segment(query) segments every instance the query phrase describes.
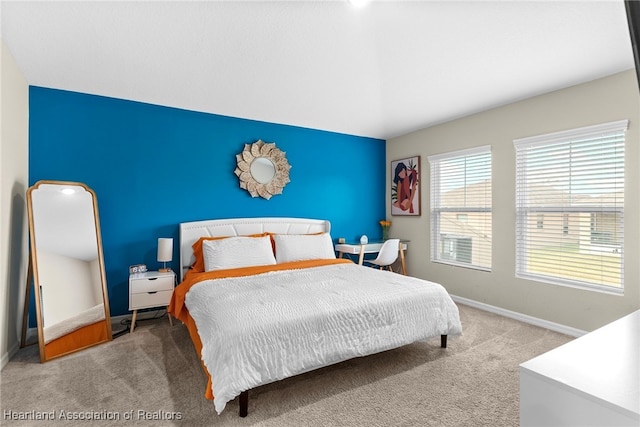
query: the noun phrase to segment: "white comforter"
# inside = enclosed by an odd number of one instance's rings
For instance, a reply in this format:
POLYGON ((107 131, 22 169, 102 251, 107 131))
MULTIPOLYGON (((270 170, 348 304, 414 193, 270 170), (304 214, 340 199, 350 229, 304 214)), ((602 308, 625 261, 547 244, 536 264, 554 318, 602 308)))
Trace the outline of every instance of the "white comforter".
POLYGON ((351 264, 338 264, 298 270, 277 271, 246 277, 206 280, 192 287, 186 295, 185 303, 197 326, 202 343, 202 359, 212 377, 215 409, 220 414, 228 402, 245 390, 355 357, 372 354, 443 334, 460 335, 462 330, 457 307, 441 285, 419 279, 351 264))

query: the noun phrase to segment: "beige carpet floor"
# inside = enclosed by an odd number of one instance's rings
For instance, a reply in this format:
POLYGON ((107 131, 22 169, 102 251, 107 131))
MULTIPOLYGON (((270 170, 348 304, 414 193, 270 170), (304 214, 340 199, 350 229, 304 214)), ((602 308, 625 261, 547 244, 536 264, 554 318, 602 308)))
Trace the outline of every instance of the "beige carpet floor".
POLYGON ((464 335, 449 338, 448 349, 441 349, 439 338, 339 364, 258 388, 250 392, 248 418, 238 418, 238 401, 230 402, 220 417, 215 413, 212 403, 203 397, 206 379, 185 328, 180 323, 170 327, 166 318, 140 323, 133 334, 125 334, 108 343, 40 365, 37 345, 20 350, 0 373, 0 426, 207 426, 517 426, 519 422, 519 364, 571 340, 567 336, 459 304, 464 335), (35 421, 33 417, 48 417, 53 419, 35 421), (11 418, 31 417, 28 421, 11 418))

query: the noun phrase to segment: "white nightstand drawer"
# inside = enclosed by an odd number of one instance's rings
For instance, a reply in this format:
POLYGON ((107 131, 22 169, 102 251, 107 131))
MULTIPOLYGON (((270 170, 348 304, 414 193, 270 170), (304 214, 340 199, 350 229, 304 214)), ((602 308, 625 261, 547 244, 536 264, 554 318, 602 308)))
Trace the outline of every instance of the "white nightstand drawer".
POLYGON ((171 275, 155 277, 145 277, 133 278, 130 282, 130 291, 132 294, 141 293, 145 293, 155 291, 172 290, 174 286, 174 277, 171 273, 171 275))
POLYGON ((163 291, 159 291, 151 293, 138 293, 130 295, 130 309, 138 309, 150 307, 168 306, 171 299, 172 294, 172 290, 167 290, 163 291))
MULTIPOLYGON (((175 273, 171 271, 166 272, 154 271, 146 271, 148 272, 130 274, 129 279, 129 310, 133 311, 130 330, 132 333, 135 327, 138 310, 142 309, 158 307, 166 307, 169 305, 173 292, 175 280, 175 273)), ((171 316, 168 316, 170 324, 172 325, 171 316)))

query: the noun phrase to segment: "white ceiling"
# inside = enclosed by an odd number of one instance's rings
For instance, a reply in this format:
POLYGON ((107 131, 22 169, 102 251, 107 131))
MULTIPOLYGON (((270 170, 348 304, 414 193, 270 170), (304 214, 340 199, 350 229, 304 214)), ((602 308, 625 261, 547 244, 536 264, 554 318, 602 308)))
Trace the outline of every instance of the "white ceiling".
POLYGON ((623 1, 375 1, 365 8, 354 8, 345 1, 328 0, 311 2, 295 1, 222 2, 154 1, 1 2, 2 36, 29 84, 107 96, 224 115, 386 139, 483 110, 633 68, 633 56, 623 1))

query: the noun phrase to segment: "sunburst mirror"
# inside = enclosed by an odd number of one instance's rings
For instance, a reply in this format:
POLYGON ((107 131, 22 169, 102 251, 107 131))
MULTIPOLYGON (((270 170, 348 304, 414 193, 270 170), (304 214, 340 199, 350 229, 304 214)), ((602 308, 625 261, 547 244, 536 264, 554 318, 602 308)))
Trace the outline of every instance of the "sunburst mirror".
POLYGON ((239 178, 240 188, 245 189, 250 193, 252 197, 262 197, 268 200, 274 195, 281 194, 286 184, 290 182, 289 173, 291 167, 286 158, 286 153, 277 148, 275 143, 265 143, 261 139, 252 144, 245 144, 243 151, 236 155, 237 162, 237 166, 234 172, 239 178))

